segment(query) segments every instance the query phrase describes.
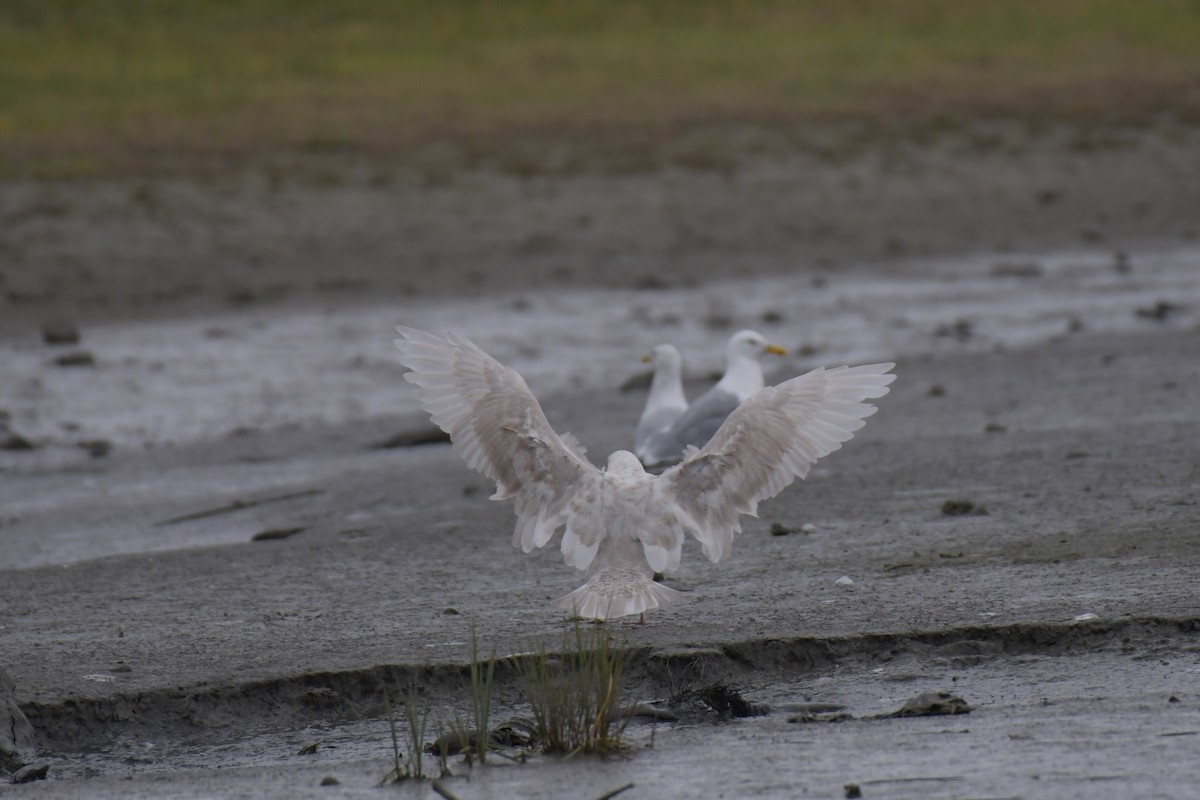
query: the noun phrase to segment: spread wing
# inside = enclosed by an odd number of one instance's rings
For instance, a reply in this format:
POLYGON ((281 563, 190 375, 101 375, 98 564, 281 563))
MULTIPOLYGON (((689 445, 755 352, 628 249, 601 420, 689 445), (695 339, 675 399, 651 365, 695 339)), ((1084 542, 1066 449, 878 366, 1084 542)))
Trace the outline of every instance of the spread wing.
POLYGON ((710 560, 717 561, 729 554, 735 534, 740 532, 739 514, 755 515, 758 503, 779 493, 797 477, 804 478, 814 461, 840 448, 877 408, 862 401, 883 396, 896 375, 888 374, 894 363, 826 370, 821 368, 773 387, 767 387, 743 401, 702 449, 689 448, 682 462, 660 476, 679 507, 693 524, 688 526, 710 560))
POLYGON ((534 395, 517 372, 504 366, 469 341, 449 334, 445 338, 403 326, 396 328, 402 339, 395 339, 401 362, 412 370, 404 376, 416 386, 417 397, 434 422, 451 436, 453 446, 468 465, 496 482, 497 489, 492 499, 515 498, 518 519, 513 542, 527 552, 544 545, 566 520, 570 500, 576 489, 599 478, 600 472, 586 460, 577 441, 567 433, 560 437, 551 427, 534 395))

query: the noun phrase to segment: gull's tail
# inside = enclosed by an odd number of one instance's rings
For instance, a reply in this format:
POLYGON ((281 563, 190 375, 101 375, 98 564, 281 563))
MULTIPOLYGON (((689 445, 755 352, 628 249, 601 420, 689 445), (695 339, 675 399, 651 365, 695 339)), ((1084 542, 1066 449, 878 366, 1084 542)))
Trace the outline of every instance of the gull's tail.
POLYGON ((603 620, 638 614, 664 605, 678 598, 682 593, 654 581, 648 576, 636 575, 636 580, 630 581, 628 575, 621 576, 625 580, 613 580, 613 575, 607 571, 601 571, 589 579, 584 585, 554 602, 557 607, 570 611, 576 616, 586 619, 603 620))

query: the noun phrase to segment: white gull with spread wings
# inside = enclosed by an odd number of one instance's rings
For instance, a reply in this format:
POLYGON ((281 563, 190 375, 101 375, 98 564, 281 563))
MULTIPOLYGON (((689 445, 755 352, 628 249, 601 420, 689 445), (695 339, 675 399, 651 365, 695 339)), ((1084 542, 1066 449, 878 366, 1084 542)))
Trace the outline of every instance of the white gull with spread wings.
POLYGON ((634 454, 622 449, 611 454, 603 471, 589 462, 573 436, 556 434, 524 380, 465 339, 449 334, 445 337, 398 326, 400 359, 411 371, 405 375, 434 423, 450 434, 454 447, 468 465, 496 482, 495 500, 515 498, 516 525, 513 543, 526 552, 544 545, 565 525, 561 548, 566 563, 586 572, 586 583, 556 603, 582 618, 606 619, 642 613, 674 600, 679 593, 653 580, 654 573, 677 569, 687 533, 698 540, 706 557, 715 562, 729 555, 741 514, 755 516, 758 503, 779 493, 797 477, 803 478, 817 459, 841 447, 876 409, 863 401, 887 394, 893 363, 816 370, 756 393, 737 408, 702 449, 690 448, 680 463, 657 477, 646 472, 634 454))

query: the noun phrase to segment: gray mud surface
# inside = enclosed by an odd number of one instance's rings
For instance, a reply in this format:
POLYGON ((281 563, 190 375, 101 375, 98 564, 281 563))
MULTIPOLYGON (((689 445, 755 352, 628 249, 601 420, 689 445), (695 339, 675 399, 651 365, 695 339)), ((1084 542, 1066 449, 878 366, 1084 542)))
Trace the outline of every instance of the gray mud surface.
MULTIPOLYGON (((1200 255, 1195 247, 1200 161, 1194 132, 1148 133, 1091 151, 1048 140, 985 152, 899 146, 833 165, 752 161, 732 171, 520 178, 452 173, 442 181, 368 181, 348 166, 337 185, 272 185, 253 176, 216 184, 0 185, 5 425, 33 448, 0 450, 0 657, 49 779, 0 789, 13 797, 436 797, 429 782, 379 788, 392 752, 382 697, 416 680, 434 720, 467 713, 470 627, 502 656, 558 643, 568 624, 550 603, 580 582, 553 547, 527 556, 510 546, 512 511, 441 442, 380 448, 380 442, 429 433, 386 350, 391 324, 416 318, 444 329, 468 328, 480 344, 528 371, 553 424, 577 435, 596 460, 629 442, 644 395, 620 387, 652 344, 675 337, 700 348, 747 324, 811 348, 773 367, 778 378, 842 356, 894 358, 899 380, 857 437, 747 521, 730 560, 711 565, 691 546, 668 583, 686 595, 642 626, 608 625, 633 652, 625 700, 661 700, 682 687, 729 683, 773 711, 744 720, 694 713, 675 723, 633 723, 624 756, 458 766, 444 785, 458 797, 598 797, 632 782, 621 797, 841 797, 852 782, 868 797, 1189 797, 1200 782, 1200 608, 1195 581, 1200 559, 1200 255), (618 308, 628 331, 566 334, 548 322, 572 292, 618 308), (971 704, 968 715, 880 719, 919 692, 950 690, 971 704), (82 341, 67 348, 41 343, 41 325, 53 316, 79 323, 82 341), (323 362, 294 356, 324 346, 293 335, 310 327, 313 339, 341 342, 323 362), (853 719, 797 721, 812 704, 841 708, 853 719), (55 364, 70 347, 96 350, 92 367, 55 364), (554 381, 558 366, 592 345, 570 380, 554 381), (336 379, 328 386, 293 375, 325 366, 336 379), (751 298, 722 305, 709 294, 733 286, 751 298), (871 286, 897 286, 893 303, 867 298, 871 286), (656 309, 687 315, 695 302, 703 320, 665 321, 656 309), (238 388, 271 377, 248 402, 238 388)), ((512 668, 497 673, 497 716, 526 713, 512 668)), ((709 364, 698 355, 689 394, 704 385, 709 364)))

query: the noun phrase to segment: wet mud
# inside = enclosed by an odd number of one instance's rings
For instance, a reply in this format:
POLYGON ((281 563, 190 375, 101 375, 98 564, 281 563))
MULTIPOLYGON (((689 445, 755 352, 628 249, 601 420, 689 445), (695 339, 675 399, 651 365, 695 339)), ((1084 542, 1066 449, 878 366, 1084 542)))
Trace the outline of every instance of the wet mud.
MULTIPOLYGON (((1196 252, 1193 132, 1166 138, 1151 130, 1117 150, 1083 154, 1037 144, 1005 155, 902 148, 842 164, 751 163, 727 176, 683 172, 525 178, 479 174, 409 195, 404 183, 320 186, 155 184, 157 212, 119 211, 132 186, 0 186, 6 212, 0 432, 0 663, 13 681, 5 700, 30 726, 0 745, 4 770, 29 781, 1 789, 18 797, 186 797, 206 794, 377 797, 392 754, 384 699, 419 685, 418 703, 444 724, 468 707, 471 628, 502 657, 561 642, 566 622, 551 604, 580 581, 553 548, 525 556, 510 546, 512 516, 419 414, 388 348, 394 323, 464 331, 526 376, 556 428, 576 434, 596 460, 629 443, 642 400, 640 356, 660 340, 679 341, 691 355, 688 392, 704 388, 731 326, 764 327, 794 350, 774 377, 867 357, 896 359, 898 382, 857 437, 746 523, 729 561, 710 565, 693 546, 667 583, 685 596, 638 626, 606 626, 631 655, 624 704, 699 699, 670 719, 631 722, 624 756, 457 766, 442 786, 459 797, 742 796, 916 796, 1180 797, 1200 781, 1190 750, 1200 732, 1199 486, 1194 443, 1200 439, 1200 258, 1196 252), (959 697, 971 713, 887 718, 912 698, 959 697)), ((527 714, 515 669, 502 661, 496 675, 496 719, 527 714)), ((428 781, 387 787, 403 797, 435 797, 428 781)))

